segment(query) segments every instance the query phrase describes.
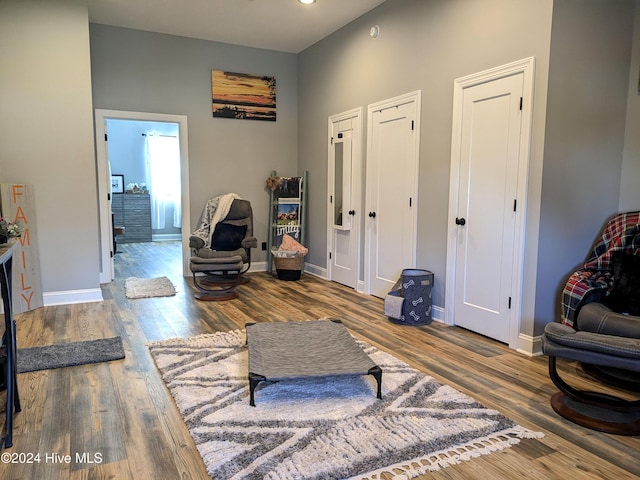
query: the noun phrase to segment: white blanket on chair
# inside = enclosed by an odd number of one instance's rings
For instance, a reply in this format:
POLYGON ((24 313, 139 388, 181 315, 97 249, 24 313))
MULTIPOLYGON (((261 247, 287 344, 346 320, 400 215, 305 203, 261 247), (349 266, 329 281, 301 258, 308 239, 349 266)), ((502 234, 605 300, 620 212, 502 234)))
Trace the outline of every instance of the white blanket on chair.
POLYGON ((240 199, 241 197, 234 193, 230 193, 209 199, 205 206, 198 229, 193 232, 193 235, 202 239, 205 243, 205 247, 209 248, 212 243, 212 238, 216 224, 225 218, 228 214, 234 199, 240 199))

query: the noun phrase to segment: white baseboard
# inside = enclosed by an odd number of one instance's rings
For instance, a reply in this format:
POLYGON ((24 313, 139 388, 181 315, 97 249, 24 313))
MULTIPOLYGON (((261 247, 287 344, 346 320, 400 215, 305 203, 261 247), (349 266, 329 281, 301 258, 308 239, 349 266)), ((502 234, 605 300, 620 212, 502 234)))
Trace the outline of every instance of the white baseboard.
POLYGON ((266 260, 261 262, 252 262, 250 267, 249 272, 262 272, 267 271, 267 264, 266 260))
POLYGON ((321 278, 325 280, 327 280, 327 269, 323 267, 319 267, 319 266, 308 263, 304 263, 304 272, 321 278))
POLYGON ((43 292, 43 300, 44 306, 49 306, 70 304, 96 302, 103 301, 102 290, 99 288, 95 289, 74 290, 53 292, 43 292))
POLYGON ((443 307, 436 306, 432 306, 432 317, 434 321, 438 321, 439 322, 444 323, 445 317, 445 311, 443 307))
POLYGON ((173 234, 152 234, 152 240, 153 242, 160 241, 178 241, 182 240, 182 236, 181 233, 175 233, 173 234))
POLYGON ((518 338, 518 343, 516 347, 516 351, 523 354, 531 357, 543 355, 541 345, 541 336, 532 336, 520 334, 518 338))

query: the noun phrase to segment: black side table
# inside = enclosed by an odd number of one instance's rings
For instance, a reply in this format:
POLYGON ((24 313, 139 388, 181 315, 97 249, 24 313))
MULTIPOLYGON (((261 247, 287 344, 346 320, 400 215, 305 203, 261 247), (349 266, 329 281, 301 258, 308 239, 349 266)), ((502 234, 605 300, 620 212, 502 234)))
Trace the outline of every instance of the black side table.
POLYGON ((14 412, 21 412, 17 381, 17 357, 16 326, 12 310, 12 297, 11 286, 13 253, 18 244, 0 244, 0 291, 2 298, 4 311, 5 329, 3 337, 3 349, 6 356, 6 374, 5 383, 7 391, 6 400, 6 415, 4 444, 7 449, 13 445, 12 438, 13 418, 14 412))

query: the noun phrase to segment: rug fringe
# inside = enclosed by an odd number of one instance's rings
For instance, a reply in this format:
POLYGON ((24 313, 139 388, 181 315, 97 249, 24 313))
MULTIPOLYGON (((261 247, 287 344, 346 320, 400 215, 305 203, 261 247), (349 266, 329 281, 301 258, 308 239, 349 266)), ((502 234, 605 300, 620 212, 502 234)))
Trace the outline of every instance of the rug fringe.
POLYGON ((440 470, 446 467, 462 463, 471 459, 509 448, 514 445, 519 443, 521 439, 533 439, 545 437, 542 432, 535 432, 520 426, 516 426, 481 438, 475 439, 470 443, 458 445, 432 453, 425 457, 419 458, 389 466, 370 472, 363 476, 352 477, 348 480, 381 480, 383 474, 391 474, 391 478, 395 480, 409 480, 421 475, 440 470))

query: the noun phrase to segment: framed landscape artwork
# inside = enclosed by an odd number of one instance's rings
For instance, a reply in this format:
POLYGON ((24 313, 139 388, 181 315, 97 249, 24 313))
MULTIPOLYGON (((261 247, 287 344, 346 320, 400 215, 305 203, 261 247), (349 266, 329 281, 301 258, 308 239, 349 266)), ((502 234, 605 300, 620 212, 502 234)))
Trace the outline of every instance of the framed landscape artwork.
POLYGON ((216 70, 212 70, 212 113, 214 118, 224 118, 245 119, 269 121, 276 121, 276 82, 275 77, 262 76, 216 70))

